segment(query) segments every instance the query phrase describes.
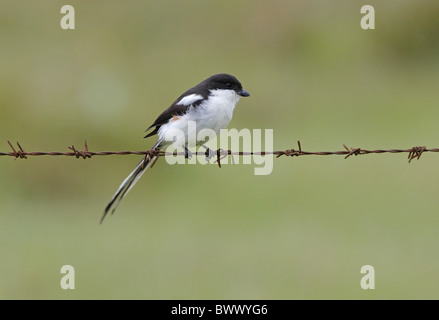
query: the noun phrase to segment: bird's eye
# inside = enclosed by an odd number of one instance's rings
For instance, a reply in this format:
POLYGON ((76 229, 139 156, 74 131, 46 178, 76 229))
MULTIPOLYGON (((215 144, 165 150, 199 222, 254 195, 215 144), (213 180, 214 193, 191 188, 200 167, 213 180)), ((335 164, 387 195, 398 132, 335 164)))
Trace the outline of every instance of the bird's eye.
POLYGON ((227 88, 231 88, 232 87, 232 83, 228 82, 227 81, 226 86, 227 88))

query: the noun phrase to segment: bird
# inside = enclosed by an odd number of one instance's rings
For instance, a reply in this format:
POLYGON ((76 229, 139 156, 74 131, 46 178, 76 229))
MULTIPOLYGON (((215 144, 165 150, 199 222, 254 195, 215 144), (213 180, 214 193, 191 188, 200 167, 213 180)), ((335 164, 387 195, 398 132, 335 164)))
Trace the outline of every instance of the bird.
MULTIPOLYGON (((239 81, 235 76, 225 73, 219 73, 211 76, 186 91, 177 98, 167 109, 163 111, 149 127, 145 131, 151 131, 143 138, 148 138, 157 134, 158 138, 152 149, 158 150, 162 150, 171 145, 177 148, 184 148, 185 152, 185 157, 189 158, 191 154, 187 147, 202 144, 199 140, 192 144, 188 139, 188 125, 192 120, 196 126, 196 134, 203 129, 210 129, 217 135, 221 129, 226 128, 231 121, 235 107, 241 97, 247 97, 251 94, 244 89, 239 81), (177 131, 182 132, 181 139, 175 139, 171 141, 166 137, 177 131)), ((106 207, 100 221, 101 224, 110 210, 113 215, 120 202, 124 197, 133 187, 150 165, 155 162, 157 156, 153 156, 143 158, 128 176, 121 184, 106 207)), ((213 153, 209 148, 206 147, 206 158, 213 153)))

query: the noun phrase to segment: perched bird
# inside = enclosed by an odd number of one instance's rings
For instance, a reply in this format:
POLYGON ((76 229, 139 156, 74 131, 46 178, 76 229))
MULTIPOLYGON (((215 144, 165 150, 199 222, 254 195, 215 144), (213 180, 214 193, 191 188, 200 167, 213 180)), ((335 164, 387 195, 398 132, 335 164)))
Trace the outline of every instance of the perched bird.
MULTIPOLYGON (((226 128, 231 120, 235 106, 241 97, 247 97, 250 95, 248 91, 242 88, 241 83, 233 75, 221 73, 213 75, 185 92, 173 102, 171 106, 161 113, 150 127, 146 131, 152 130, 145 138, 158 134, 158 140, 152 149, 162 150, 172 144, 177 148, 184 148, 185 152, 186 158, 190 156, 190 152, 186 147, 194 147, 188 140, 189 131, 188 133, 189 122, 193 121, 196 125, 195 137, 201 129, 212 129, 217 135, 221 129, 226 128), (169 141, 166 137, 173 136, 177 131, 181 132, 180 138, 169 141)), ((140 162, 119 187, 107 206, 101 219, 101 224, 109 210, 113 214, 119 203, 127 193, 131 189, 146 170, 154 161, 156 156, 143 158, 140 162)), ((210 151, 207 147, 206 157, 210 151)), ((201 144, 201 142, 196 142, 195 145, 201 144)))

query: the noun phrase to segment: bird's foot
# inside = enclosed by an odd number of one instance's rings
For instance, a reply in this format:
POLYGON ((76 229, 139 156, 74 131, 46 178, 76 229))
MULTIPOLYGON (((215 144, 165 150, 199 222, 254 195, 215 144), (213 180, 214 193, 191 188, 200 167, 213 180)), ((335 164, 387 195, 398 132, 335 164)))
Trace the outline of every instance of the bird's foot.
POLYGON ((204 145, 202 145, 206 150, 205 154, 206 158, 205 158, 208 163, 213 157, 216 157, 217 159, 214 163, 216 163, 218 162, 218 152, 219 154, 219 160, 221 160, 227 157, 228 156, 228 152, 227 150, 219 149, 217 151, 213 151, 213 150, 204 145))
POLYGON ((210 161, 212 157, 216 156, 216 152, 215 152, 211 149, 208 147, 204 145, 201 146, 204 147, 206 149, 205 154, 205 158, 206 162, 209 162, 210 161))
POLYGON ((191 159, 192 157, 192 152, 185 147, 184 149, 185 151, 185 159, 191 159))

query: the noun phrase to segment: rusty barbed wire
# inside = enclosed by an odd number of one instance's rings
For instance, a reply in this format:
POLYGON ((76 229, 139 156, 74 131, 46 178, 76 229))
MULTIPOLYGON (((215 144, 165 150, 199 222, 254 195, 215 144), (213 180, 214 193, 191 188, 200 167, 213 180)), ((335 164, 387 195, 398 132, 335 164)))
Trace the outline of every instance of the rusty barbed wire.
MULTIPOLYGON (((275 155, 277 159, 282 156, 294 157, 299 156, 307 156, 314 155, 318 156, 333 155, 345 155, 344 159, 354 156, 373 154, 394 153, 407 153, 409 163, 414 159, 420 159, 421 155, 426 152, 439 152, 439 148, 428 148, 425 146, 417 146, 407 149, 386 149, 370 150, 359 148, 351 148, 343 144, 345 150, 335 151, 327 151, 317 152, 303 151, 300 141, 297 141, 298 149, 289 149, 282 151, 270 151, 252 152, 224 150, 218 149, 216 152, 216 162, 221 169, 221 159, 226 156, 230 155, 232 159, 232 163, 234 163, 233 156, 264 155, 275 155)), ((155 149, 151 149, 143 151, 98 151, 100 152, 89 151, 86 140, 84 146, 84 150, 79 150, 72 145, 68 147, 72 152, 26 152, 18 141, 17 144, 18 149, 15 149, 11 142, 7 141, 13 152, 0 152, 0 156, 9 156, 22 159, 28 159, 28 156, 72 156, 78 158, 86 159, 95 156, 124 155, 142 155, 149 158, 156 157, 152 165, 156 162, 159 157, 170 155, 185 155, 184 151, 171 153, 155 149)), ((197 156, 207 154, 204 152, 192 153, 197 156)))

